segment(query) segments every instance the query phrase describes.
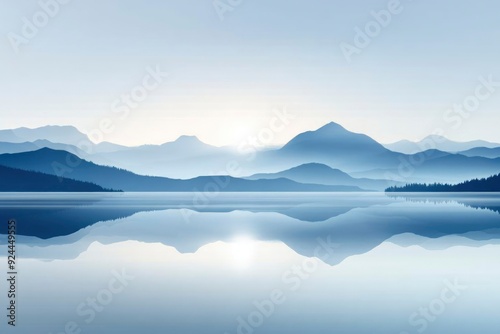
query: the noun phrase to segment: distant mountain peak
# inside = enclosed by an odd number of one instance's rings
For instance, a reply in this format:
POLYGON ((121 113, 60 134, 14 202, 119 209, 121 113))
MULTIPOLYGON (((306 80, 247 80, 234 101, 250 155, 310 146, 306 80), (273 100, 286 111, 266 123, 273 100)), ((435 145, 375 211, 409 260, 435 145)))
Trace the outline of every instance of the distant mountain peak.
POLYGON ((77 130, 76 127, 69 125, 43 125, 45 126, 33 127, 35 128, 24 127, 20 127, 12 129, 2 129, 5 130, 10 130, 14 131, 19 130, 34 130, 52 128, 69 128, 77 130))
POLYGON ((159 146, 164 147, 176 147, 177 149, 190 148, 199 148, 201 149, 212 148, 212 146, 201 141, 197 136, 191 135, 181 135, 181 136, 176 139, 176 140, 164 143, 159 146))
POLYGON ((44 125, 46 126, 34 127, 36 128, 20 127, 12 130, 14 133, 19 132, 25 132, 42 131, 46 131, 48 130, 53 131, 57 131, 61 132, 62 131, 66 133, 78 134, 79 135, 84 136, 86 135, 79 130, 79 129, 74 126, 70 125, 44 125))
POLYGON ((326 164, 318 163, 312 162, 314 163, 307 163, 291 168, 290 170, 306 169, 310 171, 314 170, 317 171, 330 171, 335 170, 326 164))
POLYGON ((333 128, 341 129, 345 130, 345 128, 341 125, 338 123, 331 121, 318 129, 318 130, 325 129, 335 129, 333 128))
POLYGON ((449 141, 451 140, 446 137, 441 135, 432 134, 434 135, 429 135, 420 141, 428 140, 427 139, 443 141, 449 141))
POLYGON ((196 136, 192 135, 181 135, 181 136, 177 138, 174 142, 202 142, 196 136))
POLYGON ((82 159, 76 155, 67 151, 60 149, 55 149, 47 147, 43 147, 32 151, 22 152, 10 154, 11 155, 15 155, 19 156, 28 155, 34 157, 45 157, 49 156, 52 157, 56 156, 57 157, 61 157, 74 159, 76 159, 71 161, 82 160, 82 161, 85 159, 82 159))
POLYGON ((315 162, 310 162, 312 163, 306 163, 299 166, 296 167, 298 167, 302 166, 307 167, 305 166, 310 167, 321 167, 330 168, 330 169, 332 168, 324 164, 315 162))
POLYGON ((65 129, 69 129, 74 130, 80 132, 75 126, 69 125, 46 125, 44 126, 43 126, 35 128, 33 129, 53 128, 65 129))
POLYGON ((330 122, 316 130, 302 133, 298 135, 288 142, 282 149, 300 148, 307 151, 314 150, 323 150, 324 152, 329 151, 334 147, 342 149, 364 148, 368 150, 379 149, 385 150, 381 145, 371 138, 365 135, 349 131, 339 124, 334 122, 330 122))
MULTIPOLYGON (((43 147, 37 150, 34 151, 37 152, 41 152, 39 153, 50 152, 50 153, 57 152, 65 152, 67 151, 62 150, 58 150, 47 147, 43 147)), ((67 152, 68 154, 72 154, 68 152, 67 152)))
POLYGON ((176 140, 162 144, 161 146, 178 145, 192 146, 194 145, 199 146, 208 145, 200 140, 198 137, 191 135, 180 135, 176 140))

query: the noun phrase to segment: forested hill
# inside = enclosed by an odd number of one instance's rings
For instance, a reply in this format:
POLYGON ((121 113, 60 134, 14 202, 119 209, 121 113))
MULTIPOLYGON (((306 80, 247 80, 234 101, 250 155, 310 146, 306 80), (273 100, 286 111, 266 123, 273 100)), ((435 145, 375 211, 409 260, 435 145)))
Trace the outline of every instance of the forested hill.
POLYGON ((498 174, 487 178, 470 180, 455 185, 435 183, 433 184, 409 184, 404 186, 387 188, 385 192, 500 192, 500 174, 498 174))
POLYGON ((0 192, 108 192, 113 190, 106 189, 98 185, 89 182, 85 182, 59 177, 38 172, 16 169, 0 165, 0 192))

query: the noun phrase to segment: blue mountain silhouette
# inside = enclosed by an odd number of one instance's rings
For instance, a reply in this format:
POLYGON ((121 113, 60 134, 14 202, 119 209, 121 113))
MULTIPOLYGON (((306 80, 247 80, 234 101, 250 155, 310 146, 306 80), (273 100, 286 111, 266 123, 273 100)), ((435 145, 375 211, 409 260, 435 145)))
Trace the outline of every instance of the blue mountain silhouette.
POLYGON ((137 175, 129 171, 113 167, 101 166, 82 159, 68 152, 45 148, 35 151, 12 154, 0 154, 0 164, 14 168, 36 171, 49 174, 97 184, 107 188, 116 189, 121 189, 125 191, 221 191, 361 191, 356 187, 303 184, 283 178, 271 180, 248 180, 225 176, 205 176, 187 180, 182 180, 159 177, 137 175))
POLYGON ((353 178, 348 174, 340 170, 332 168, 326 165, 317 163, 309 163, 276 173, 267 173, 255 174, 246 178, 252 180, 265 179, 287 178, 294 181, 302 183, 308 183, 332 185, 337 185, 356 186, 363 189, 370 190, 384 190, 390 185, 398 184, 398 182, 392 182, 385 180, 378 180, 363 178, 353 178))
POLYGON ((486 177, 496 173, 500 170, 500 159, 488 159, 480 157, 466 157, 462 155, 447 153, 435 149, 411 155, 390 151, 367 135, 352 133, 341 126, 332 122, 315 131, 309 131, 298 135, 282 148, 275 151, 264 152, 257 160, 257 165, 264 166, 272 170, 281 170, 312 162, 321 163, 343 171, 354 177, 376 179, 389 179, 402 182, 435 182, 459 182, 465 179, 480 177, 486 177))
MULTIPOLYGON (((383 189, 372 185, 379 180, 390 180, 404 183, 411 182, 434 182, 455 183, 467 179, 489 176, 500 172, 500 158, 492 159, 450 153, 434 149, 410 155, 391 151, 368 136, 351 132, 338 124, 331 122, 316 130, 303 133, 298 135, 281 148, 256 152, 254 160, 228 147, 217 147, 206 144, 193 136, 182 136, 176 141, 159 145, 146 145, 135 147, 125 147, 109 143, 95 145, 90 155, 80 150, 70 143, 87 137, 72 127, 47 127, 35 129, 0 130, 0 139, 7 139, 16 135, 31 139, 43 137, 64 142, 47 142, 46 138, 34 140, 33 144, 68 151, 98 165, 114 166, 141 175, 153 175, 173 179, 192 179, 196 177, 210 175, 227 175, 227 162, 236 161, 240 166, 242 172, 237 175, 269 174, 312 163, 322 164, 344 172, 358 180, 341 184, 355 186, 365 189, 383 189), (369 187, 364 183, 358 183, 360 179, 374 179, 374 182, 367 180, 369 187)), ((0 152, 18 152, 23 149, 36 150, 33 146, 25 142, 0 143, 0 152)), ((315 171, 311 169, 301 176, 290 177, 296 181, 319 181, 314 176, 315 171)), ((337 184, 334 180, 340 174, 327 177, 321 184, 337 184)), ((274 175, 265 179, 276 179, 274 175)), ((16 137, 11 139, 15 141, 21 140, 16 137)))
POLYGON ((458 153, 469 157, 483 157, 493 159, 500 158, 500 147, 495 148, 479 147, 464 151, 458 153))
POLYGON ((48 140, 41 139, 30 142, 23 142, 19 143, 5 142, 0 142, 0 154, 7 153, 19 153, 23 152, 34 151, 43 148, 50 148, 56 150, 64 150, 75 154, 81 157, 89 157, 91 156, 84 151, 73 145, 61 143, 54 143, 48 140))
POLYGON ((314 131, 310 131, 300 134, 291 140, 283 147, 279 151, 283 154, 299 154, 307 156, 329 160, 336 159, 343 161, 348 159, 354 163, 358 161, 363 161, 369 159, 379 162, 381 158, 392 157, 391 152, 383 146, 371 138, 363 134, 352 133, 337 123, 332 122, 314 131))
POLYGON ((374 140, 366 135, 354 133, 347 130, 338 124, 332 122, 314 131, 307 131, 296 136, 280 149, 261 152, 258 156, 253 167, 260 172, 264 167, 268 170, 282 170, 292 168, 299 165, 313 162, 324 164, 351 174, 351 172, 357 172, 380 168, 389 168, 397 166, 400 154, 390 151, 374 140))

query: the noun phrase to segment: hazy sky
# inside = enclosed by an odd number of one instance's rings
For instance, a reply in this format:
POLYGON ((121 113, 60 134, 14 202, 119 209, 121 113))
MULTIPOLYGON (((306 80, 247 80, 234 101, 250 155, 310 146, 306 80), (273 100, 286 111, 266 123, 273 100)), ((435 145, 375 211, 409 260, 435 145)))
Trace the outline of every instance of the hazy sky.
MULTIPOLYGON (((56 10, 50 5, 45 6, 54 12, 52 18, 40 13, 41 4, 33 0, 1 0, 0 33, 4 36, 0 43, 0 128, 35 127, 50 124, 73 125, 85 132, 98 128, 101 120, 115 125, 102 139, 123 144, 159 143, 172 140, 183 134, 196 135, 205 142, 217 145, 234 144, 248 136, 257 134, 271 122, 274 108, 285 108, 296 116, 285 129, 276 133, 273 144, 283 143, 298 133, 335 121, 354 131, 365 133, 382 142, 390 142, 405 138, 417 140, 441 127, 447 137, 457 140, 483 139, 500 142, 500 87, 479 87, 480 99, 475 97, 480 76, 500 82, 500 3, 496 0, 471 1, 457 0, 402 0, 399 6, 387 0, 338 1, 334 0, 240 0, 220 0, 219 6, 231 6, 232 11, 218 12, 211 0, 106 0, 73 0, 56 10), (112 111, 125 105, 118 99, 141 86, 148 73, 146 69, 157 67, 170 74, 125 116, 112 111), (397 8, 386 25, 368 24, 372 29, 369 45, 359 44, 349 63, 340 48, 342 42, 355 46, 356 26, 363 30, 368 22, 375 20, 370 12, 397 8), (23 17, 42 25, 35 34, 24 26, 23 17), (448 108, 467 102, 471 112, 461 114, 448 108), (16 42, 20 51, 16 53, 13 47, 16 42)), ((41 0, 46 4, 56 0, 41 0)))

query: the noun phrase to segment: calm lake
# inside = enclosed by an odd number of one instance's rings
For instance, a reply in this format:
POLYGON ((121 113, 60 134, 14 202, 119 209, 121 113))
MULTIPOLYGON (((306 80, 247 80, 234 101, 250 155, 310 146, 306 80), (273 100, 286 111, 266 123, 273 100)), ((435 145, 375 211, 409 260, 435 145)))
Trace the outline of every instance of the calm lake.
MULTIPOLYGON (((1 266, 7 279, 7 221, 16 220, 16 328, 7 325, 8 299, 2 297, 0 333, 79 333, 104 334, 121 333, 224 334, 242 333, 283 334, 329 333, 354 334, 472 333, 499 334, 500 320, 500 194, 396 194, 388 196, 381 193, 225 193, 205 195, 189 193, 0 193, 1 266)), ((4 279, 0 293, 6 296, 9 288, 4 279)))

